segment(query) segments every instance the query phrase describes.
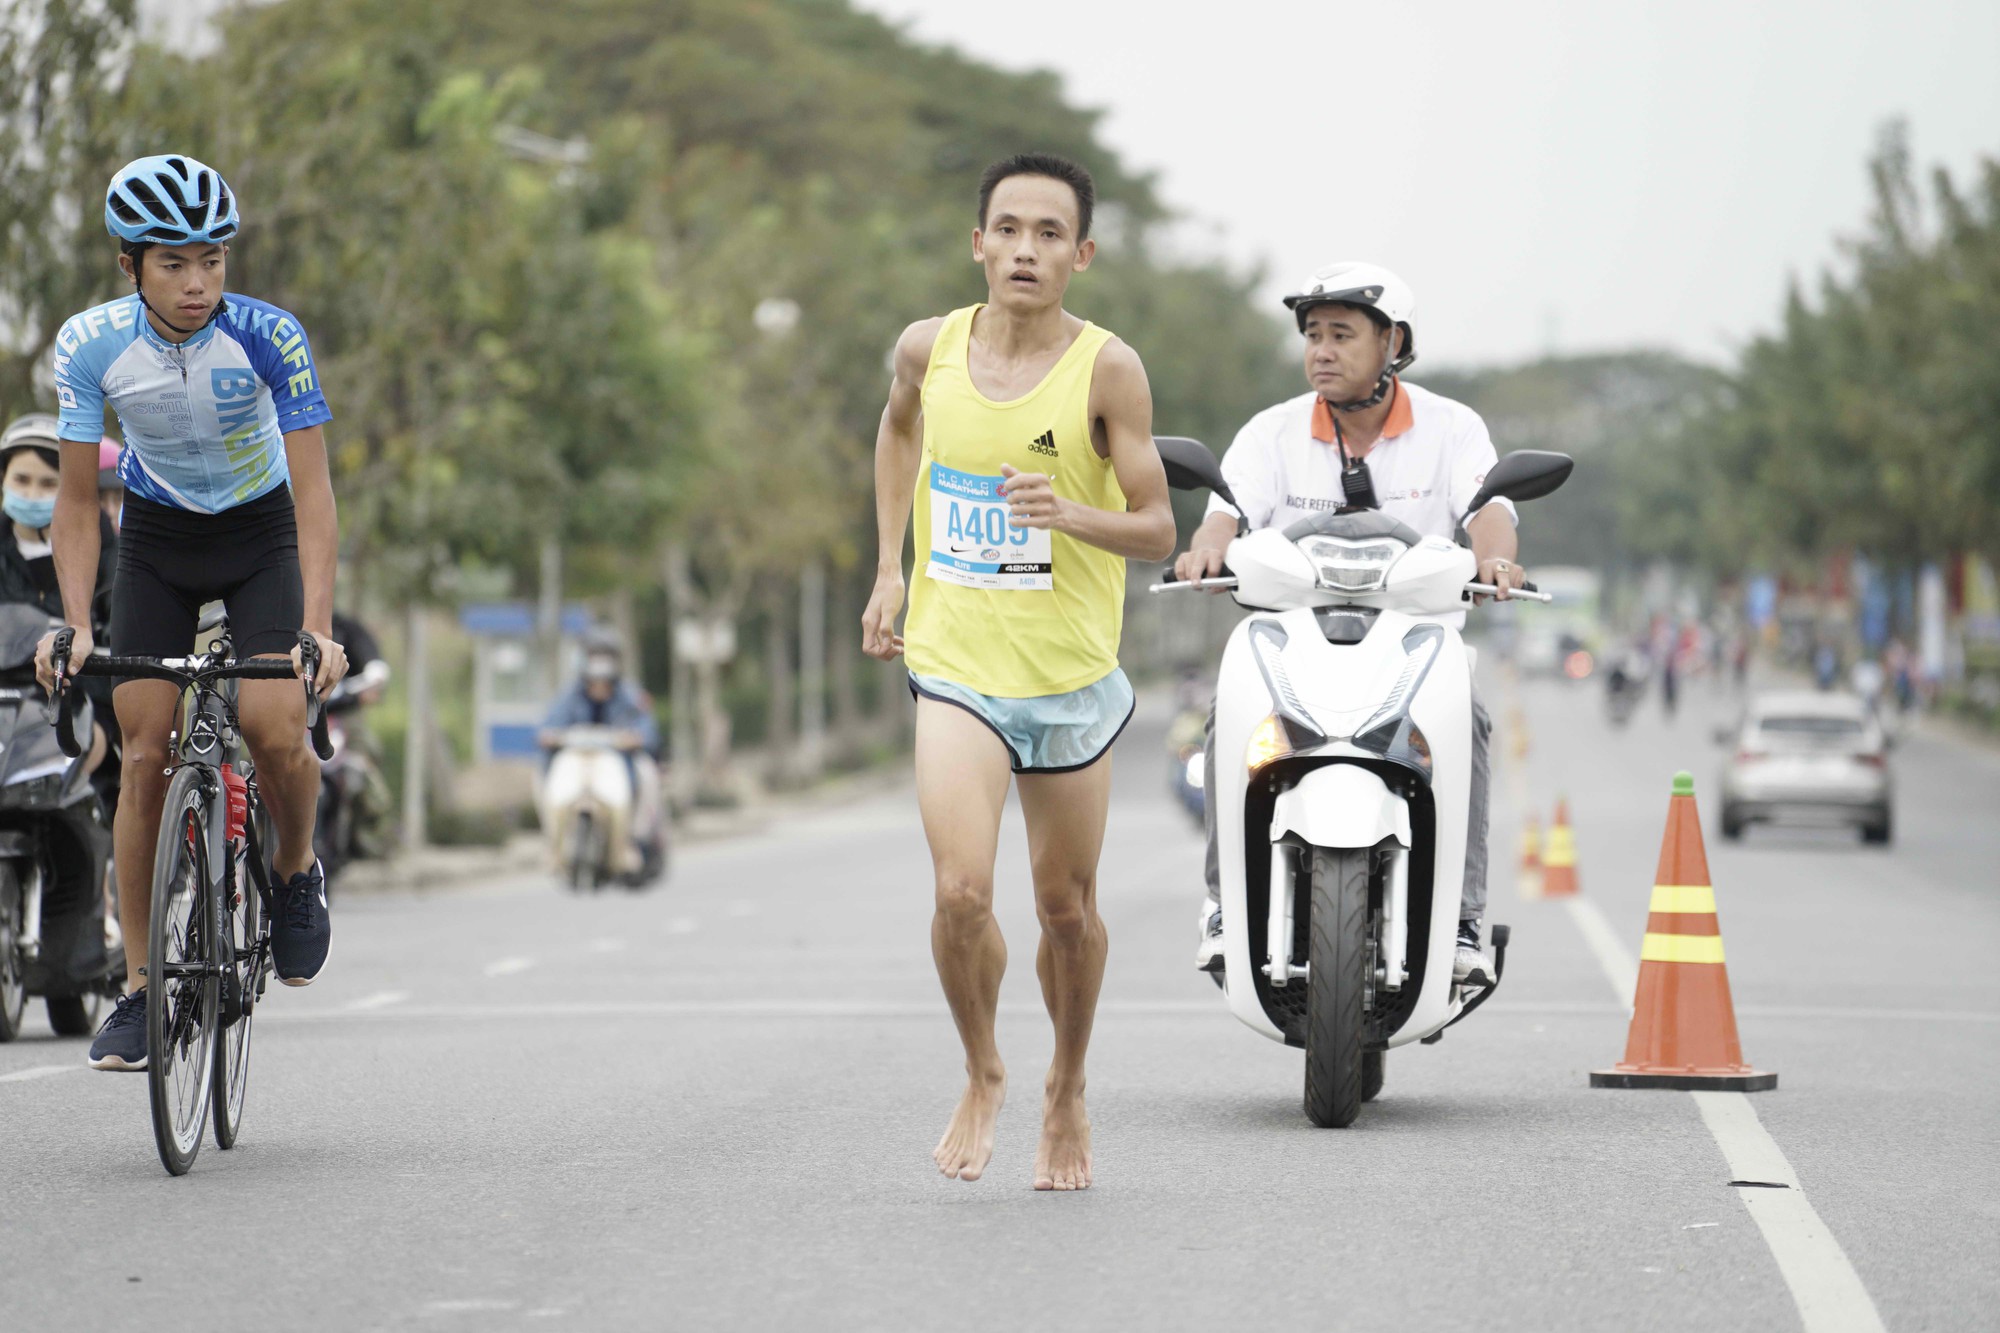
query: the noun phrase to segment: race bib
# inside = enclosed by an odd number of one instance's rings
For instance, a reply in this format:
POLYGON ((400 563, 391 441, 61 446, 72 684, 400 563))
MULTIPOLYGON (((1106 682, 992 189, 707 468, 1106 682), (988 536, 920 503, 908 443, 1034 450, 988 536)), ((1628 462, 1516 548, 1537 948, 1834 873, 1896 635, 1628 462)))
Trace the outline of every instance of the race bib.
POLYGON ((1010 525, 1006 499, 1000 489, 1003 477, 968 474, 933 462, 930 480, 931 504, 929 577, 967 587, 1012 590, 1053 591, 1051 531, 1010 525))

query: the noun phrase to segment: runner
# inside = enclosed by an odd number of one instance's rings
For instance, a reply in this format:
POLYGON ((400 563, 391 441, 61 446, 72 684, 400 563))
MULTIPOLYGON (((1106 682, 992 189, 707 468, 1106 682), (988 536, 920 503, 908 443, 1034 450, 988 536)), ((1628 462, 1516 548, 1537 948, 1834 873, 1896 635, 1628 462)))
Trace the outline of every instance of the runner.
MULTIPOLYGON (((100 543, 99 466, 106 403, 118 414, 127 442, 119 464, 127 488, 110 613, 111 648, 117 654, 178 657, 192 652, 201 605, 222 599, 238 656, 300 657, 300 629, 311 630, 322 656, 316 686, 324 694, 345 674, 346 656, 330 634, 338 530, 322 427, 330 419, 304 330, 288 312, 248 297, 223 295, 228 244, 240 225, 235 197, 216 171, 187 156, 172 154, 137 159, 119 170, 106 191, 105 220, 133 293, 71 317, 55 340, 62 457, 51 539, 64 614, 75 633, 74 664, 92 653, 91 596, 100 543)), ((311 849, 320 772, 306 741, 304 694, 296 682, 244 680, 240 686, 239 721, 277 831, 272 952, 279 981, 309 985, 327 958, 331 930, 322 874, 311 849)), ((92 1068, 130 1071, 147 1066, 145 973, 154 861, 180 692, 171 682, 122 680, 112 695, 124 747, 114 846, 129 983, 90 1049, 92 1068)), ((36 668, 44 686, 53 686, 52 633, 39 647, 36 668)))
POLYGON ((1131 715, 1134 695, 1117 662, 1127 559, 1162 560, 1176 539, 1163 470, 1151 439, 1151 393, 1138 355, 1116 337, 1064 310, 1069 279, 1091 264, 1094 185, 1085 169, 1052 155, 1022 154, 991 166, 982 177, 972 251, 988 278, 988 302, 911 325, 896 344, 892 388, 877 440, 878 577, 863 620, 864 651, 886 661, 906 650, 893 625, 905 599, 902 556, 906 525, 913 521, 917 567, 906 629, 910 687, 917 696, 916 765, 920 809, 935 868, 934 958, 966 1053, 967 1087, 933 1156, 944 1176, 975 1181, 986 1171, 1007 1080, 993 1030, 1006 949, 992 911, 994 856, 1011 771, 1025 816, 1041 937, 1036 966, 1056 1035, 1033 1179, 1036 1189, 1087 1189, 1093 1172, 1083 1070, 1107 948, 1094 890, 1108 802, 1111 745, 1131 715))

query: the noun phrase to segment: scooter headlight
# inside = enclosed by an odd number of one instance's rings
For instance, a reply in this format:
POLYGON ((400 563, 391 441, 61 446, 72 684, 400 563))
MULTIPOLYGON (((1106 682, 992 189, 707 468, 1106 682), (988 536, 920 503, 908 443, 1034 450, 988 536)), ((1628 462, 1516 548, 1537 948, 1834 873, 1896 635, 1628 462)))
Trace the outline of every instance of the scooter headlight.
POLYGON ((1245 754, 1246 767, 1253 773, 1293 752, 1290 736, 1282 718, 1276 712, 1265 717, 1252 732, 1245 754))
POLYGON ((1384 586, 1389 568, 1408 548, 1405 543, 1391 539, 1352 540, 1322 535, 1301 538, 1297 544, 1314 566, 1319 586, 1332 591, 1356 593, 1380 590, 1384 586))

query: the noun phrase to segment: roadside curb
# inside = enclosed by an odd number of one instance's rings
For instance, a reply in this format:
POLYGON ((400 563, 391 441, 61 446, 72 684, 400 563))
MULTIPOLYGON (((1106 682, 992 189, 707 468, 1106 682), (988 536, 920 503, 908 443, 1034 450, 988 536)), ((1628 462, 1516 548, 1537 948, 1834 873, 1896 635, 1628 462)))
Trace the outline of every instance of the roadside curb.
MULTIPOLYGON (((547 842, 539 832, 523 832, 497 847, 428 847, 415 854, 400 854, 382 861, 357 862, 342 870, 333 883, 333 896, 453 889, 481 879, 511 878, 546 868, 547 842)), ((807 789, 770 795, 731 809, 693 809, 674 822, 674 842, 684 847, 757 835, 776 822, 804 814, 834 809, 902 788, 911 780, 911 761, 907 755, 899 762, 833 778, 807 789)))

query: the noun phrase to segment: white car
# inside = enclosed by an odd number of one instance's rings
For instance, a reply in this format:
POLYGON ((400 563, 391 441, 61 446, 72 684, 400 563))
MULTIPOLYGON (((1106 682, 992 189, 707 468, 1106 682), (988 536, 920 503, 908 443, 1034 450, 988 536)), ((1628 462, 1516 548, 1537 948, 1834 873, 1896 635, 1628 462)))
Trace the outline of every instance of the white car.
POLYGON ((1733 736, 1735 750, 1722 775, 1722 829, 1725 839, 1738 839, 1747 824, 1787 818, 1858 825, 1866 842, 1889 843, 1892 835, 1893 784, 1887 760, 1888 740, 1878 719, 1861 698, 1849 693, 1786 692, 1757 695, 1733 736))

